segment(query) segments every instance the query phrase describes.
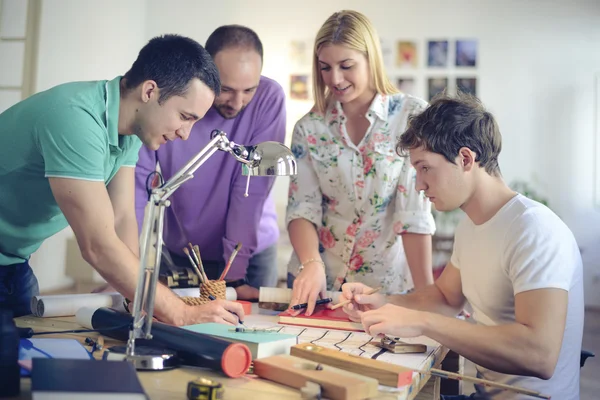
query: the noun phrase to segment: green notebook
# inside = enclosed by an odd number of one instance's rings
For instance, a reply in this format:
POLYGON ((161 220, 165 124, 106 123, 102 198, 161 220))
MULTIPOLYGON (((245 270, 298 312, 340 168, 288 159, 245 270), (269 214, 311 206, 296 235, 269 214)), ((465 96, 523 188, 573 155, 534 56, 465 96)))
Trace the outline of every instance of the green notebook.
POLYGON ((234 326, 215 323, 205 323, 186 326, 183 326, 184 329, 221 338, 228 341, 242 343, 248 346, 252 354, 253 359, 258 359, 274 355, 289 354, 291 346, 297 345, 297 336, 293 335, 277 333, 278 332, 251 332, 243 333, 230 331, 234 326))

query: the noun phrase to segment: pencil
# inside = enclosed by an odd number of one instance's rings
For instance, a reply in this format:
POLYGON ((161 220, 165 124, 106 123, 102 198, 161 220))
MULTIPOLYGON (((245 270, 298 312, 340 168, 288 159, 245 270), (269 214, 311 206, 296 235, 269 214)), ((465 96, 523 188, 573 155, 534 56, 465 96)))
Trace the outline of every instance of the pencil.
MULTIPOLYGON (((332 302, 332 298, 323 298, 325 299, 320 299, 316 301, 316 305, 320 305, 325 304, 332 302)), ((298 310, 303 309, 308 307, 308 303, 303 303, 290 307, 294 310, 298 310)))
POLYGON ((219 280, 223 280, 226 276, 234 260, 242 246, 242 244, 238 242, 231 255, 224 270, 219 278, 219 280))
POLYGON ((427 371, 417 371, 423 374, 429 374, 437 377, 456 380, 461 380, 468 381, 502 389, 528 395, 533 397, 545 399, 549 399, 552 397, 533 390, 532 390, 496 382, 479 378, 459 374, 433 368, 427 371))
MULTIPOLYGON (((345 300, 331 307, 332 310, 336 309, 350 303, 353 300, 345 300)), ((367 293, 362 293, 362 295, 370 295, 375 293, 381 290, 383 288, 381 287, 377 287, 379 288, 370 289, 372 290, 365 292, 367 293)))

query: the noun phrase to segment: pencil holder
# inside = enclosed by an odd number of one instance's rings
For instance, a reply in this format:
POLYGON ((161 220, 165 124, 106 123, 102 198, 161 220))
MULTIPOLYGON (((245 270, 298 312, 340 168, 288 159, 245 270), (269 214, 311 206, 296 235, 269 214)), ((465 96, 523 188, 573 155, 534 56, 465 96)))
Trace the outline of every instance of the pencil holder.
POLYGON ((226 285, 224 280, 209 280, 201 284, 200 285, 200 297, 182 297, 182 299, 186 304, 191 305, 201 305, 206 303, 210 301, 209 295, 211 295, 218 299, 226 300, 226 285))

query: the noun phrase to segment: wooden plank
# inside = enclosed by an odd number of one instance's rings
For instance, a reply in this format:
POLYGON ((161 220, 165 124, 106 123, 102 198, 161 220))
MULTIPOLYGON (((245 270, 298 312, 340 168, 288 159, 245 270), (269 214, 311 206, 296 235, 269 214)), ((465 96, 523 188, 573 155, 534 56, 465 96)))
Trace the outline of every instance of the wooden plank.
POLYGON ((299 389, 306 387, 308 383, 318 384, 321 389, 321 395, 332 400, 348 400, 372 398, 378 395, 378 385, 377 380, 329 366, 296 357, 285 355, 278 355, 265 358, 254 361, 254 373, 259 377, 299 389))
POLYGON ((372 359, 356 356, 346 353, 318 346, 309 343, 305 343, 292 346, 290 354, 301 358, 332 366, 364 376, 370 377, 378 380, 381 385, 396 387, 410 385, 413 379, 413 370, 400 366, 372 359))

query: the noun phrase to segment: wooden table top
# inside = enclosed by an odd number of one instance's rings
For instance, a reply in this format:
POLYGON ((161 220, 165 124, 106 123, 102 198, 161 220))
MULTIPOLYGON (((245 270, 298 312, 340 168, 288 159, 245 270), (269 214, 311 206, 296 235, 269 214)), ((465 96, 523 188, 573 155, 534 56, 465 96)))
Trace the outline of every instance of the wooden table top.
MULTIPOLYGON (((302 399, 301 394, 299 390, 288 387, 250 375, 234 379, 228 378, 218 372, 196 367, 184 366, 167 371, 148 372, 138 371, 140 381, 150 399, 178 400, 186 399, 187 382, 203 377, 220 382, 224 388, 224 399, 247 400, 251 397, 258 399, 302 399)), ((427 375, 415 376, 412 387, 407 387, 399 392, 388 393, 380 390, 378 399, 439 399, 439 378, 431 378, 427 375)), ((78 329, 82 329, 76 322, 74 317, 39 318, 32 316, 26 316, 14 319, 18 327, 29 327, 37 332, 58 331, 78 329)), ((85 337, 95 339, 100 335, 95 332, 88 333, 44 335, 43 338, 73 338, 85 345, 85 337)), ((21 378, 21 395, 15 399, 31 399, 31 378, 21 378)), ((434 367, 438 367, 448 350, 440 346, 429 359, 434 367)), ((264 322, 277 317, 253 314, 246 318, 246 324, 256 321, 264 322)), ((123 345, 123 343, 109 338, 105 338, 105 348, 117 345, 123 345)), ((96 359, 102 358, 102 353, 98 351, 93 354, 96 359)))

